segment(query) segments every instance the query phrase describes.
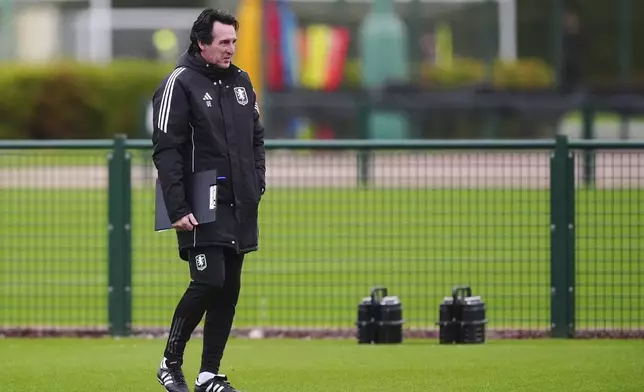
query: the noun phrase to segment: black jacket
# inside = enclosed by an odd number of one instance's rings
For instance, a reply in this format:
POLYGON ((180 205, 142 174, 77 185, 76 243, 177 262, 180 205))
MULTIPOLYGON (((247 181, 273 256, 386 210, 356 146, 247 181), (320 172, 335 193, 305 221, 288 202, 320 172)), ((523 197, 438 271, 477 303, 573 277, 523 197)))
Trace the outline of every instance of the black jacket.
POLYGON ((184 53, 179 59, 173 72, 163 79, 153 96, 153 160, 157 169, 169 217, 173 223, 192 211, 187 201, 184 185, 187 174, 216 168, 218 176, 226 178, 218 181, 218 196, 217 219, 214 223, 201 224, 191 232, 177 232, 180 255, 185 259, 185 250, 192 247, 217 245, 232 247, 242 254, 258 249, 258 207, 265 188, 265 166, 264 129, 260 121, 256 95, 248 74, 232 64, 227 70, 219 69, 208 63, 199 55, 184 53))

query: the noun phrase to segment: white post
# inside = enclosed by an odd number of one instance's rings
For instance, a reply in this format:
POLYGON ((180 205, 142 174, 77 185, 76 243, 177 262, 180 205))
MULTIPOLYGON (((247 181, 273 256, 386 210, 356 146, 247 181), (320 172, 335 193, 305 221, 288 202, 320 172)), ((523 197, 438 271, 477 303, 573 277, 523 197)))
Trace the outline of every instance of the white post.
POLYGON ((75 59, 78 61, 87 61, 89 58, 88 50, 89 46, 88 40, 89 34, 89 28, 87 19, 88 11, 78 11, 74 16, 75 47, 75 59))
POLYGON ((501 59, 508 61, 514 61, 517 57, 517 43, 516 0, 498 0, 499 24, 499 50, 501 59))
POLYGON ((60 22, 60 11, 57 4, 47 3, 28 4, 16 11, 14 20, 15 26, 15 56, 19 61, 34 62, 47 62, 54 58, 58 55, 60 40, 58 27, 60 22), (36 45, 32 44, 35 42, 39 43, 36 45))
POLYGON ((89 19, 89 46, 90 60, 96 62, 104 62, 111 61, 112 57, 112 13, 111 0, 90 0, 89 19))

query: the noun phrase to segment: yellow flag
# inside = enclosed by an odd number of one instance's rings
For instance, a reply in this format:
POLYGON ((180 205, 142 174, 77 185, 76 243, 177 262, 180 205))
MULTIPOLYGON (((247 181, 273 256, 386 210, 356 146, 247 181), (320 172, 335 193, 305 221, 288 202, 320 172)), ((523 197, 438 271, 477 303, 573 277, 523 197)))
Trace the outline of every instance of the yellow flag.
POLYGON ((331 38, 332 30, 328 25, 320 24, 312 24, 306 30, 306 61, 304 67, 302 78, 302 83, 307 87, 313 89, 321 89, 323 86, 328 67, 327 60, 331 44, 330 40, 331 38))

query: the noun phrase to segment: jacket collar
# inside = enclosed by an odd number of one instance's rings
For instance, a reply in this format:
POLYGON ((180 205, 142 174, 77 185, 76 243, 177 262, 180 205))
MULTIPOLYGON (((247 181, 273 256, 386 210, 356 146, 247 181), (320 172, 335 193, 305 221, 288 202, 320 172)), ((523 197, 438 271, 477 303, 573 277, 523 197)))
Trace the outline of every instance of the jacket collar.
POLYGON ((238 72, 239 68, 231 63, 230 67, 225 69, 219 68, 214 65, 207 62, 203 58, 199 53, 192 55, 186 51, 179 57, 176 65, 192 69, 208 77, 214 81, 221 79, 228 78, 232 75, 234 75, 238 72))

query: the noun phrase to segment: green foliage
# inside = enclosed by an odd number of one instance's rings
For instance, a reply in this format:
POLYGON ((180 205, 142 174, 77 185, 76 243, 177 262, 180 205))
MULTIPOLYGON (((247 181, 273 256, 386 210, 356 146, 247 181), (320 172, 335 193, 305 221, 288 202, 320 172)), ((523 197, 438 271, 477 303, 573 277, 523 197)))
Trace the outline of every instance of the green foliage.
POLYGON ((644 71, 644 51, 640 50, 639 39, 644 33, 644 1, 639 0, 621 1, 596 1, 580 0, 568 1, 520 0, 517 4, 517 48, 519 57, 529 56, 538 57, 554 66, 557 55, 556 51, 557 47, 555 39, 558 35, 556 31, 556 7, 570 4, 578 12, 583 45, 580 51, 582 81, 589 87, 613 87, 622 80, 622 72, 630 68, 633 81, 641 84, 644 80, 636 76, 644 71), (620 11, 623 5, 627 5, 625 14, 620 11))
MULTIPOLYGON (((485 62, 470 58, 455 58, 451 67, 440 67, 427 62, 412 65, 414 75, 411 79, 418 80, 424 87, 435 88, 453 88, 469 86, 486 82, 487 72, 485 62)), ((490 84, 501 89, 513 89, 517 88, 530 89, 548 88, 554 86, 555 80, 553 70, 544 62, 538 59, 527 58, 511 62, 496 61, 492 65, 491 79, 490 84)), ((361 87, 361 69, 359 60, 349 60, 345 72, 345 86, 351 88, 361 87)))
MULTIPOLYGON (((172 68, 171 64, 128 60, 113 62, 107 65, 98 65, 78 63, 59 63, 39 66, 35 65, 12 64, 0 66, 0 138, 77 139, 110 138, 115 134, 125 134, 129 137, 139 137, 144 129, 145 105, 162 79, 172 68)), ((423 64, 415 66, 423 87, 459 87, 484 82, 486 77, 485 63, 471 59, 456 59, 449 69, 423 64)), ((543 63, 533 60, 521 60, 515 63, 495 63, 493 67, 493 85, 502 88, 540 88, 549 86, 553 80, 550 70, 543 63)), ((361 88, 361 72, 359 62, 350 61, 345 70, 345 88, 361 88)))
POLYGON ((63 139, 68 138, 104 138, 119 133, 135 136, 139 134, 143 125, 145 103, 150 99, 154 90, 164 76, 172 69, 173 65, 139 61, 119 61, 104 66, 100 65, 69 63, 59 63, 45 66, 3 65, 0 69, 0 138, 6 139, 17 138, 63 139))
POLYGON ((488 70, 485 63, 474 59, 462 58, 456 58, 451 67, 440 67, 425 63, 421 65, 421 78, 423 85, 440 88, 445 87, 458 87, 488 82, 488 71, 490 77, 489 84, 499 89, 540 89, 554 86, 554 75, 549 67, 545 63, 535 59, 524 59, 512 62, 495 61, 488 70))

